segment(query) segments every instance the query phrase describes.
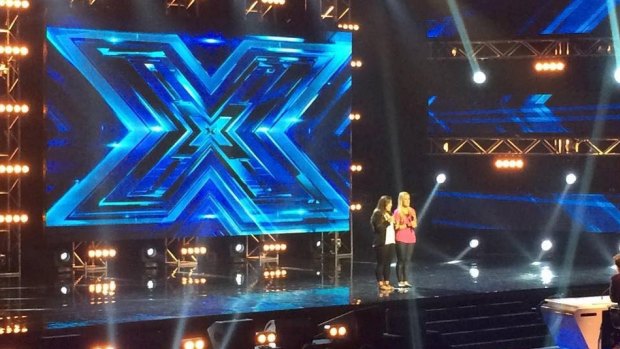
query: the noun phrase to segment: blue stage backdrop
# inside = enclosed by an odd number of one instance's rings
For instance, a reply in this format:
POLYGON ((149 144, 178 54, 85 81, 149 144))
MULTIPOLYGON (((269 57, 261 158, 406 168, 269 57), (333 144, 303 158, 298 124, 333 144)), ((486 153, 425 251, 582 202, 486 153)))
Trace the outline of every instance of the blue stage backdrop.
POLYGON ((51 233, 71 230, 124 232, 140 230, 152 233, 209 236, 349 231, 350 166, 351 38, 348 33, 332 33, 322 42, 308 42, 301 38, 257 36, 248 36, 231 39, 216 35, 142 33, 47 27, 47 54, 46 111, 48 130, 46 188, 48 196, 46 226, 51 233))

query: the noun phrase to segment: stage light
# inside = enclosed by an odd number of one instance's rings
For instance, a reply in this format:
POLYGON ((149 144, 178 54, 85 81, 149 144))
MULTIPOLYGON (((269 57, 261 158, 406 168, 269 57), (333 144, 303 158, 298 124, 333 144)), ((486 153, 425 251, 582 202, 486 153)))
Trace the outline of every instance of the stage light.
POLYGON ((203 278, 183 277, 181 280, 181 284, 184 285, 202 285, 206 284, 207 280, 207 279, 203 277, 203 278))
POLYGON ((59 254, 59 261, 64 262, 69 262, 70 260, 71 255, 70 252, 66 251, 61 251, 59 254))
POLYGON ((360 211, 362 209, 362 205, 359 203, 352 203, 350 206, 351 211, 360 211))
POLYGON ((0 223, 26 223, 29 219, 28 215, 24 214, 3 214, 5 215, 0 215, 0 223))
POLYGON ((474 279, 477 279, 479 277, 480 273, 480 272, 476 265, 472 265, 469 270, 469 272, 470 276, 474 279))
POLYGON ((236 273, 235 276, 235 281, 236 285, 241 286, 243 285, 245 280, 245 276, 244 275, 240 273, 236 273))
POLYGON ((568 173, 565 178, 566 184, 571 185, 575 183, 577 179, 577 176, 573 173, 568 173))
POLYGON ((482 84, 486 82, 487 78, 485 73, 481 71, 476 71, 473 75, 473 81, 477 84, 482 84))
POLYGON ((113 296, 115 293, 116 288, 116 284, 114 280, 107 282, 98 282, 89 284, 88 287, 89 293, 92 295, 96 295, 113 296))
POLYGON ((241 243, 237 243, 236 245, 235 243, 234 251, 239 254, 242 254, 245 250, 245 245, 241 243))
POLYGON ((257 347, 262 348, 275 348, 276 344, 277 336, 275 332, 267 331, 263 331, 265 332, 257 332, 255 336, 255 343, 257 347))
POLYGON ((620 83, 620 66, 618 69, 617 67, 614 73, 614 78, 617 83, 620 83))
POLYGON ((354 172, 361 172, 362 170, 362 165, 358 164, 352 164, 350 167, 351 171, 354 172))
POLYGON ((469 243, 469 247, 473 249, 477 248, 479 245, 479 240, 477 239, 471 239, 469 243))
POLYGON ((436 177, 436 183, 441 184, 445 183, 447 179, 447 178, 446 174, 442 173, 439 173, 436 177))
POLYGON ((360 28, 361 27, 357 24, 351 23, 338 23, 337 27, 340 29, 351 31, 358 31, 360 28))
POLYGON ((286 278, 288 274, 286 270, 284 269, 277 268, 275 269, 269 270, 265 270, 263 273, 263 277, 266 279, 275 279, 286 278))
POLYGON ((359 113, 350 113, 349 118, 351 120, 360 120, 361 118, 361 114, 359 113))
POLYGON ((23 104, 6 104, 2 103, 1 105, 0 103, 0 113, 6 113, 25 114, 29 112, 29 108, 27 105, 23 104))
POLYGON ((565 70, 566 66, 566 65, 563 61, 557 60, 547 60, 543 61, 539 61, 534 64, 534 68, 536 72, 543 72, 541 73, 550 72, 560 72, 565 70))
POLYGON ((152 258, 156 256, 157 254, 157 250, 154 248, 151 247, 146 249, 146 256, 150 258, 152 258))
POLYGON ((337 338, 341 338, 345 337, 348 332, 346 326, 342 325, 325 325, 324 328, 330 338, 334 339, 337 338))
POLYGON ((197 337, 199 338, 190 338, 184 339, 183 338, 181 347, 184 349, 202 349, 206 348, 206 342, 203 338, 197 337))
POLYGON ((27 0, 0 0, 0 7, 14 8, 17 9, 26 9, 30 7, 30 2, 27 0))
POLYGON ((495 160, 494 164, 497 169, 519 169, 519 170, 523 168, 525 163, 523 159, 515 158, 500 158, 495 160))
POLYGON ((115 349, 117 348, 113 345, 109 344, 98 344, 100 345, 95 345, 90 348, 92 349, 115 349))
POLYGON ((541 246, 541 250, 547 252, 545 251, 549 251, 553 246, 553 243, 548 239, 546 239, 542 241, 541 246))
POLYGON ((357 59, 358 60, 351 60, 351 64, 350 62, 351 67, 355 68, 359 68, 362 67, 363 64, 361 60, 357 59))
POLYGON ((106 248, 102 249, 89 249, 87 253, 88 257, 91 258, 97 258, 104 259, 113 258, 115 257, 117 253, 115 249, 111 248, 106 248))
POLYGON ((285 4, 285 0, 262 0, 260 1, 264 4, 271 5, 283 5, 285 4))
POLYGON ((544 286, 545 285, 550 284, 554 276, 552 270, 548 267, 550 266, 542 266, 540 274, 541 280, 544 286))
POLYGON ((287 250, 287 244, 285 243, 281 243, 275 242, 277 243, 267 243, 263 245, 263 251, 266 252, 279 252, 277 253, 283 252, 287 250))
POLYGON ((0 165, 0 174, 24 174, 29 173, 29 169, 30 170, 28 165, 12 164, 8 164, 6 165, 0 165))
POLYGON ((185 256, 186 255, 194 256, 199 255, 206 255, 207 253, 207 247, 205 246, 188 246, 180 248, 181 254, 185 256))

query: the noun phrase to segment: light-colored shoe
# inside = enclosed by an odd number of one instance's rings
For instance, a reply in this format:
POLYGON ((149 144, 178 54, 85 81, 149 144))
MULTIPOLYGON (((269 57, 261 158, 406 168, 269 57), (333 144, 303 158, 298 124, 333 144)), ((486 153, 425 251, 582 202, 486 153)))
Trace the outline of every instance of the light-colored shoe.
POLYGON ((405 282, 398 282, 398 286, 399 288, 403 288, 406 287, 405 282))
POLYGON ((413 285, 406 281, 403 282, 403 283, 405 287, 409 287, 409 288, 413 286, 413 285))

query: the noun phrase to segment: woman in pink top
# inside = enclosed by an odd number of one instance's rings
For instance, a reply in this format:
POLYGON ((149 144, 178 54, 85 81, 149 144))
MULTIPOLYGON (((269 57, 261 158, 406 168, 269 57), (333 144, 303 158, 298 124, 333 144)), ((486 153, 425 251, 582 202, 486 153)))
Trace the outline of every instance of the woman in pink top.
POLYGON ((407 266, 413 253, 413 248, 416 241, 415 231, 414 230, 417 226, 416 212, 410 205, 410 195, 406 192, 400 192, 398 198, 398 206, 394 213, 394 218, 396 234, 396 247, 397 261, 396 270, 399 287, 409 287, 413 286, 407 280, 407 266))

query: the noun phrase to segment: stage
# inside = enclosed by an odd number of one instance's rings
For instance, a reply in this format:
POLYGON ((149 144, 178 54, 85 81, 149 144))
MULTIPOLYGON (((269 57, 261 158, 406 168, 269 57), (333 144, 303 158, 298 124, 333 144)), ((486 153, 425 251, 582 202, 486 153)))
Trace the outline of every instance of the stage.
POLYGON ((605 292, 609 278, 615 271, 609 266, 575 266, 569 270, 544 262, 534 265, 505 258, 489 258, 477 261, 441 262, 414 262, 410 270, 413 287, 409 289, 397 289, 392 292, 379 292, 374 279, 374 264, 370 262, 352 262, 348 259, 335 260, 327 258, 323 260, 281 262, 278 268, 286 273, 286 277, 268 279, 258 262, 221 265, 217 267, 201 267, 194 270, 169 268, 149 269, 135 275, 120 268, 111 267, 107 273, 87 275, 80 273, 60 274, 54 284, 34 284, 27 279, 4 280, 0 289, 2 312, 6 316, 26 317, 19 323, 27 329, 29 338, 56 338, 79 337, 87 333, 103 334, 124 333, 137 326, 142 329, 158 328, 159 334, 153 334, 154 338, 169 337, 178 329, 200 329, 217 320, 252 318, 258 330, 270 319, 302 317, 315 319, 316 324, 356 309, 372 306, 384 307, 408 305, 412 315, 426 304, 443 304, 447 299, 465 301, 470 297, 482 297, 504 293, 537 294, 540 300, 560 294, 582 294, 597 295, 605 292))

